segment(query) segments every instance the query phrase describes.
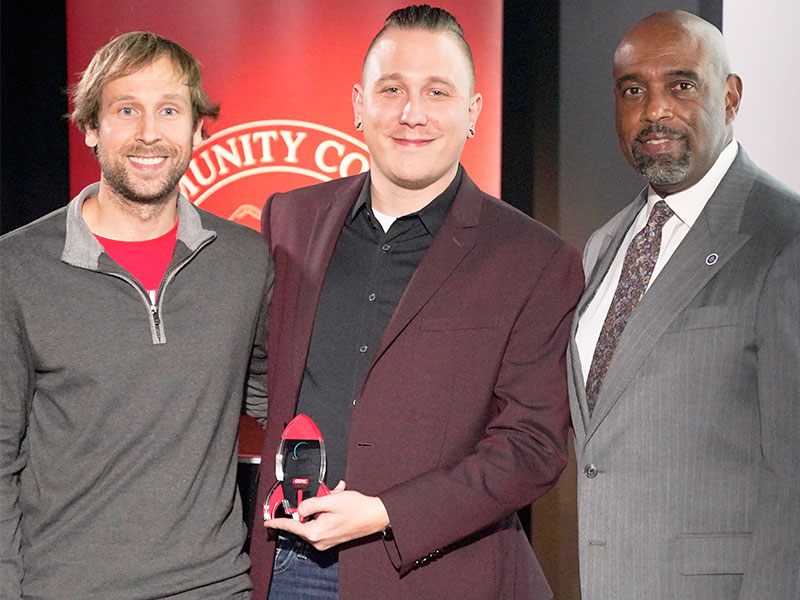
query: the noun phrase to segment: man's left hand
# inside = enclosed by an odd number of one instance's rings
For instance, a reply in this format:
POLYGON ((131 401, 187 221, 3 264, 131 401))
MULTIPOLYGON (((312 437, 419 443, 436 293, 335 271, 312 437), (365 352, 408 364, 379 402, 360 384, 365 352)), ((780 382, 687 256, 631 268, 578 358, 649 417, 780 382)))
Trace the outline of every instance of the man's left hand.
POLYGON ((342 543, 382 531, 390 522, 388 514, 380 498, 365 495, 355 491, 345 491, 345 482, 341 480, 329 495, 311 498, 302 501, 298 507, 298 512, 303 522, 288 518, 279 518, 264 520, 265 527, 282 530, 298 536, 305 540, 318 550, 323 551, 342 543), (315 516, 312 520, 308 520, 311 516, 315 516))

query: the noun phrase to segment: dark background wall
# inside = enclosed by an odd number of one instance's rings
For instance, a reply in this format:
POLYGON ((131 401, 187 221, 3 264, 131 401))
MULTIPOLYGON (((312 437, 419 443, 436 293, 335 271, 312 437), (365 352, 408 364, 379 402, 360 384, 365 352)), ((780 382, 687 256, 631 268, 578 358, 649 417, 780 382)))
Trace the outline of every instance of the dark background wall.
MULTIPOLYGON (((693 12, 721 27, 723 0, 600 2, 573 0, 506 0, 504 22, 502 193, 504 199, 559 231, 566 239, 581 249, 589 234, 632 199, 643 185, 621 156, 614 133, 611 64, 614 49, 625 32, 645 15, 667 8, 679 8, 693 12)), ((65 204, 69 200, 68 123, 63 117, 68 108, 64 87, 67 80, 65 10, 52 2, 3 2, 0 6, 0 69, 0 231, 8 232, 65 204)), ((533 506, 533 545, 559 600, 580 599, 577 571, 577 534, 575 488, 576 469, 574 457, 555 489, 533 506)))
POLYGON ((68 159, 68 124, 62 116, 68 110, 64 87, 67 81, 65 8, 57 3, 32 1, 28 2, 3 2, 0 6, 0 71, 2 75, 0 82, 0 231, 4 233, 27 223, 65 204, 69 198, 68 159))

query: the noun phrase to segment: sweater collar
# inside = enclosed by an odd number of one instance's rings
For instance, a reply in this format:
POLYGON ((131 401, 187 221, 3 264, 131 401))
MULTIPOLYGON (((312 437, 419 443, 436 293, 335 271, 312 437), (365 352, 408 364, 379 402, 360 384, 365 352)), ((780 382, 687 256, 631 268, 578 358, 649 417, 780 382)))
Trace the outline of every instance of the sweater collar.
MULTIPOLYGON (((100 257, 106 253, 89 228, 82 216, 82 206, 86 199, 95 196, 99 193, 99 183, 93 183, 82 190, 68 205, 66 217, 66 232, 64 248, 60 259, 66 263, 74 266, 91 270, 97 270, 100 257)), ((180 193, 177 200, 178 224, 177 240, 185 245, 192 253, 209 239, 217 236, 214 230, 204 229, 199 210, 180 193)))

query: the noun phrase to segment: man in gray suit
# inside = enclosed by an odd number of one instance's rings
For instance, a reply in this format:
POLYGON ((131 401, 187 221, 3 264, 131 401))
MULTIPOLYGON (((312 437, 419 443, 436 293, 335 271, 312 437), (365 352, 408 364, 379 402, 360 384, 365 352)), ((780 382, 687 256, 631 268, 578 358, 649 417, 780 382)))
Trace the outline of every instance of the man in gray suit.
POLYGON ((616 127, 623 154, 649 184, 632 203, 591 236, 583 256, 588 287, 577 308, 570 350, 571 405, 579 470, 579 540, 583 599, 775 600, 800 598, 800 198, 754 165, 734 138, 732 125, 740 103, 742 80, 730 72, 722 35, 709 23, 688 13, 671 11, 654 14, 637 24, 621 42, 614 56, 616 127))

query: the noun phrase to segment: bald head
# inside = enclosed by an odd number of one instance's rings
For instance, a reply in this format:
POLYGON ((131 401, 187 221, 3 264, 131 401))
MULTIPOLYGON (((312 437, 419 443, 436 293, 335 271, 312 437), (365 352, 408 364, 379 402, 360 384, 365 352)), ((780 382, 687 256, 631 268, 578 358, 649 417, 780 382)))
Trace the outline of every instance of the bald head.
POLYGON ((662 48, 673 43, 681 44, 702 52, 710 71, 723 80, 730 74, 730 65, 724 40, 720 31, 709 22, 693 14, 678 10, 668 10, 655 13, 643 19, 628 32, 615 51, 614 63, 627 58, 643 40, 661 39, 662 48))
POLYGON ((680 11, 663 11, 649 16, 632 28, 617 47, 614 57, 616 124, 621 149, 632 166, 663 196, 687 189, 699 181, 714 164, 722 151, 733 138, 732 124, 739 106, 742 85, 739 77, 731 73, 723 36, 713 25, 694 15, 680 11))

